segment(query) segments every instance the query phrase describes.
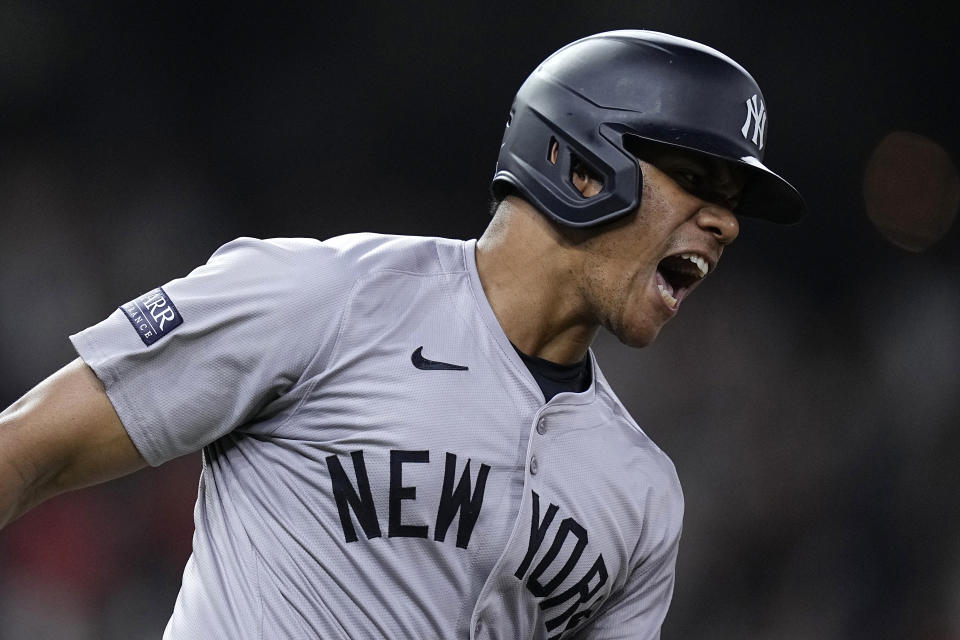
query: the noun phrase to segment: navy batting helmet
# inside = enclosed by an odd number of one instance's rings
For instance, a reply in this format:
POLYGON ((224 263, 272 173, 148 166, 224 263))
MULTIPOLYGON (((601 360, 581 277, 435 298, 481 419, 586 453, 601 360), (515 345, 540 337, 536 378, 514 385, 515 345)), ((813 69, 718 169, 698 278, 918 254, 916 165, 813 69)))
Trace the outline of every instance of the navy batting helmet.
POLYGON ((611 221, 638 207, 643 179, 636 156, 627 150, 633 137, 721 158, 741 167, 747 180, 734 213, 784 223, 797 222, 806 208, 798 191, 762 163, 768 126, 766 105, 758 85, 745 69, 724 54, 697 42, 652 31, 625 30, 595 34, 568 45, 548 57, 525 81, 516 95, 508 120, 492 185, 494 195, 502 198, 510 186, 551 218, 565 225, 587 227, 611 221), (585 198, 569 179, 575 162, 586 164, 603 182, 602 192, 585 198))

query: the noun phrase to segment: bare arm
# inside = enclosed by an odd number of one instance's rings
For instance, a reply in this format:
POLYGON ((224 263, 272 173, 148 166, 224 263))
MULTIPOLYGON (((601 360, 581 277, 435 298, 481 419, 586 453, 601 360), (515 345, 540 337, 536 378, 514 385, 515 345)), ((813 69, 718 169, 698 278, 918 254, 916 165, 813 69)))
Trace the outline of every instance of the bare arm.
POLYGON ((130 439, 96 375, 78 358, 47 378, 0 414, 0 528, 43 501, 60 493, 106 481, 143 468, 146 464, 130 439))

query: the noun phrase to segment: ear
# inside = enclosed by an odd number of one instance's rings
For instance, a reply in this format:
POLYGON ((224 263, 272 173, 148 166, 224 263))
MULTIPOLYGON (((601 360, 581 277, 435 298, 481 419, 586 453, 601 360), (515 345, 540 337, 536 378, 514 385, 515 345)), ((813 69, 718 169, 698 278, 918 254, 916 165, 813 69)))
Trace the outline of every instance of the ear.
POLYGON ((586 199, 596 196, 603 191, 603 180, 578 157, 573 157, 572 166, 570 179, 572 183, 586 199))
MULTIPOLYGON (((574 187, 586 198, 594 197, 603 191, 603 179, 577 155, 571 153, 571 174, 569 178, 574 187)), ((547 155, 549 163, 556 165, 559 158, 559 144, 556 138, 551 138, 547 155)))

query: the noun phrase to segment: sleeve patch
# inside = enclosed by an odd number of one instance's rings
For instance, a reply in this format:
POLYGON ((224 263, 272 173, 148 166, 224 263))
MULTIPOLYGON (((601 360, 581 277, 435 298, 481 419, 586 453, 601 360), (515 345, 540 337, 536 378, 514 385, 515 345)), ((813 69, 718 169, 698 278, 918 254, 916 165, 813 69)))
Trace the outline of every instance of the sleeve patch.
POLYGON ((159 287, 127 303, 120 307, 138 333, 145 345, 149 346, 164 337, 184 322, 182 317, 170 298, 162 288, 159 287))

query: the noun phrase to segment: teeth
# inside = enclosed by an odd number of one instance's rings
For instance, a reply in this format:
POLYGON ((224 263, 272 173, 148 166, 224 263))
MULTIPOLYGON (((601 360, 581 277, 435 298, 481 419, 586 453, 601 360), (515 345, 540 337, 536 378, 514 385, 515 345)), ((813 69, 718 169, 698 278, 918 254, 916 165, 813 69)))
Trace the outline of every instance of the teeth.
POLYGON ((686 259, 694 263, 697 267, 700 273, 701 278, 707 274, 708 270, 708 265, 705 259, 696 254, 690 253, 682 253, 679 257, 686 259))
POLYGON ((659 284, 657 286, 660 293, 662 297, 672 309, 677 306, 677 300, 666 289, 663 285, 659 284))

